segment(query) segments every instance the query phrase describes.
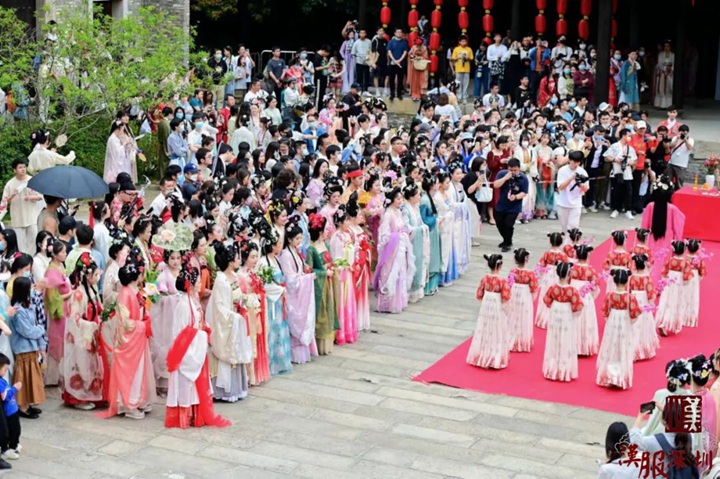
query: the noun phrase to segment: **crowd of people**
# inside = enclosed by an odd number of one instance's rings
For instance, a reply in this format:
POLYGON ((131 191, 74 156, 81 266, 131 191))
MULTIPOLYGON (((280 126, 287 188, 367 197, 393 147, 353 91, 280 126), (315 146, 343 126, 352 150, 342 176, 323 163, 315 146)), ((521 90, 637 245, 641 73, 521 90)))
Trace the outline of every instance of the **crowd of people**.
MULTIPOLYGON (((103 175, 110 191, 104 200, 91 203, 89 223, 77 221, 62 199, 40 194, 27 187, 31 174, 75 160, 54 151, 50 131, 33 132, 31 156, 13 161, 14 178, 6 184, 1 205, 11 213, 8 227, 0 232, 2 271, 0 357, 5 421, 0 421, 2 459, 19 458, 19 418, 38 419, 46 385, 60 387, 65 405, 85 410, 108 406, 100 415, 143 419, 159 396, 165 398, 167 428, 230 424, 214 412, 213 401, 237 402, 255 386, 356 340, 370 328, 370 311, 399 314, 410 304, 449 286, 467 271, 484 222, 497 226, 503 254, 512 251, 515 224, 558 218, 561 232, 550 235, 551 248, 531 271, 527 250, 514 250, 515 267, 507 280, 501 277, 502 255, 486 254, 490 271, 476 292, 482 303, 467 362, 485 368, 506 368, 510 352, 527 352, 533 347, 534 325, 549 329, 542 374, 551 380, 569 381, 577 377, 577 356, 597 356, 599 386, 631 388, 634 360, 654 358, 659 336, 698 326, 699 282, 707 267, 698 241, 682 242, 682 219, 669 202, 670 192, 681 185, 694 142, 670 105, 667 119, 652 130, 637 98, 629 95, 594 106, 591 81, 584 81, 593 53, 552 54, 541 40, 521 59, 529 64, 508 88, 509 75, 490 63, 488 92, 476 99, 472 113, 462 114, 474 56, 464 37, 449 58, 456 79, 427 92, 413 84, 427 55, 422 44, 409 46, 401 29, 388 42, 381 28, 372 40, 350 21, 343 31, 342 60, 323 48, 311 56, 303 49, 288 67, 277 48, 260 76, 246 48, 217 50, 210 60, 215 88, 188 94, 164 91, 138 130, 157 136, 161 194, 147 202, 145 187, 139 189, 132 113, 124 109, 111 124, 103 175), (580 215, 611 210, 610 216, 644 214, 638 244, 626 251, 624 233, 613 233, 617 247, 605 261, 607 274, 600 274, 587 263, 593 246, 581 243, 580 215), (417 116, 405 125, 390 126, 385 101, 367 93, 383 64, 390 79, 389 98, 403 98, 406 72, 413 98, 421 100, 417 116), (612 278, 602 312, 610 324, 600 342, 593 298, 606 278, 612 278), (665 288, 652 284, 649 271, 662 266, 665 288), (666 258, 652 257, 653 251, 671 248, 666 258), (535 315, 532 295, 541 294, 535 315), (225 84, 231 71, 236 81, 225 84)), ((501 64, 503 39, 498 35, 486 54, 501 64)), ((637 73, 637 57, 631 52, 628 76, 637 73)), ((527 39, 510 44, 508 68, 513 60, 512 45, 530 46, 527 39)))

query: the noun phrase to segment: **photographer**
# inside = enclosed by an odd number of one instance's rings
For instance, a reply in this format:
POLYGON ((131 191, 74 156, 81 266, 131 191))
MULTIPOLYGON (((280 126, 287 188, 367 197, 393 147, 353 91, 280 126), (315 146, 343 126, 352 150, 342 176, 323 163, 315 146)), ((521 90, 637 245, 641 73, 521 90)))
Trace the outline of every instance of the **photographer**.
POLYGON ((579 228, 582 208, 583 195, 589 190, 589 176, 587 172, 581 165, 584 160, 584 155, 579 151, 574 151, 569 153, 569 163, 559 169, 557 176, 557 184, 559 193, 556 205, 557 212, 563 233, 574 228, 579 228))
POLYGON ((630 144, 631 139, 631 135, 630 131, 626 129, 621 129, 618 134, 619 141, 610 146, 604 155, 605 161, 612 164, 612 173, 611 171, 612 182, 611 201, 613 210, 610 216, 612 218, 616 218, 621 210, 624 210, 628 219, 634 219, 631 209, 633 170, 637 162, 637 156, 635 151, 630 144))
POLYGON ((520 170, 520 161, 515 158, 511 158, 507 163, 507 170, 503 170, 498 173, 493 185, 494 189, 499 190, 499 196, 494 211, 494 216, 498 230, 503 239, 502 243, 499 246, 503 252, 507 252, 511 250, 513 242, 514 226, 517 219, 522 210, 522 206, 523 198, 527 195, 529 184, 527 177, 520 170))
POLYGON ((683 186, 683 178, 689 162, 690 157, 693 153, 694 145, 694 141, 689 134, 690 130, 688 126, 683 124, 679 128, 679 135, 673 138, 670 144, 671 150, 671 154, 669 162, 667 175, 669 176, 671 183, 676 184, 679 189, 683 186))

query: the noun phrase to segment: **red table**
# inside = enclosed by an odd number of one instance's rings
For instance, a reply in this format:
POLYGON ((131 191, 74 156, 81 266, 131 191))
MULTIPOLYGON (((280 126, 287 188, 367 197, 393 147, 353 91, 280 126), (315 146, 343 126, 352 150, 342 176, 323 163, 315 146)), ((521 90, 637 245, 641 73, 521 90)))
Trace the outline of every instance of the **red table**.
POLYGON ((693 190, 692 186, 686 186, 674 193, 672 199, 672 203, 676 206, 685 214, 686 218, 683 237, 688 238, 694 238, 709 241, 720 242, 720 201, 720 193, 716 190, 705 191, 698 188, 698 190, 693 190))

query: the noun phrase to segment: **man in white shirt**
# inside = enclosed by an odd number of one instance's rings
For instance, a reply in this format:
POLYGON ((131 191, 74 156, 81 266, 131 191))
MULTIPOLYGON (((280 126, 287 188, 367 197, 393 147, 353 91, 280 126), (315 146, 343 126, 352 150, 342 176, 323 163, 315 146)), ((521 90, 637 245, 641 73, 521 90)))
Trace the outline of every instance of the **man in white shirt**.
MULTIPOLYGON (((250 88, 247 92, 244 97, 244 103, 253 103, 256 99, 260 104, 261 109, 265 107, 266 101, 268 94, 266 91, 261 88, 261 81, 258 79, 256 79, 251 82, 250 88)), ((278 102, 279 104, 279 97, 278 102)))
POLYGON ((676 182, 679 187, 683 187, 683 177, 688 165, 690 156, 693 152, 694 145, 694 141, 689 134, 690 130, 688 126, 684 124, 678 128, 679 134, 671 140, 671 157, 669 161, 669 165, 670 181, 676 182))
POLYGON ((569 60, 573 53, 572 48, 566 45, 566 36, 560 36, 557 41, 557 45, 552 49, 551 54, 551 60, 553 63, 553 67, 555 72, 561 74, 566 61, 570 61, 569 60))
POLYGON ((483 96, 483 105, 486 110, 494 109, 503 110, 505 107, 505 98, 499 94, 499 89, 500 89, 498 84, 492 84, 490 93, 483 96))
POLYGON ((11 165, 15 176, 8 181, 4 187, 3 196, 6 199, 10 214, 10 227, 16 232, 18 247, 22 252, 35 252, 35 239, 38 231, 37 226, 38 217, 40 212, 40 202, 43 198, 40 194, 26 187, 31 177, 27 174, 28 160, 24 158, 14 159, 11 165))
POLYGON ((490 45, 487 50, 487 55, 486 57, 491 74, 491 83, 497 83, 499 78, 498 75, 492 75, 493 69, 496 62, 502 62, 507 60, 508 48, 502 44, 502 37, 498 32, 494 37, 494 44, 490 45))
POLYGON ((637 156, 635 151, 630 144, 631 139, 631 135, 630 131, 626 129, 621 129, 618 134, 619 141, 611 145, 604 154, 605 162, 612 162, 612 169, 611 174, 612 182, 611 201, 613 210, 610 216, 612 218, 616 218, 621 210, 625 210, 627 219, 634 219, 632 212, 632 190, 633 170, 637 162, 637 156))
POLYGON ((367 64, 367 58, 371 50, 372 41, 367 38, 367 31, 362 27, 358 32, 358 38, 353 44, 351 51, 352 56, 355 63, 355 68, 356 76, 355 81, 360 84, 362 93, 363 92, 367 91, 370 83, 370 68, 367 64))
POLYGON ((569 154, 569 163, 558 170, 557 177, 557 185, 559 192, 556 206, 558 218, 560 222, 563 233, 574 228, 579 228, 584 194, 589 188, 587 181, 581 182, 582 179, 588 180, 588 173, 581 167, 584 157, 582 153, 578 151, 574 151, 569 154))
POLYGON ((162 219, 162 213, 168 205, 168 199, 175 190, 176 186, 176 181, 171 177, 163 177, 160 181, 160 194, 157 195, 150 205, 150 210, 152 214, 162 219))

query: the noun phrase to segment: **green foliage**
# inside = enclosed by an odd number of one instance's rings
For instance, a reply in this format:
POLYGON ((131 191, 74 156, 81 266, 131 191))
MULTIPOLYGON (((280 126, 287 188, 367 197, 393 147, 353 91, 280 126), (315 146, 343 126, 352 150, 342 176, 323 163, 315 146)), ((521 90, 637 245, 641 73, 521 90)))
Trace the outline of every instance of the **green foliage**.
POLYGON ((35 53, 35 45, 31 32, 27 29, 25 24, 19 20, 14 9, 0 8, 0 55, 0 88, 5 88, 30 76, 33 72, 32 63, 35 53))
POLYGON ((191 4, 192 9, 203 13, 209 18, 213 20, 217 20, 229 14, 236 14, 238 11, 238 0, 194 0, 191 4))

